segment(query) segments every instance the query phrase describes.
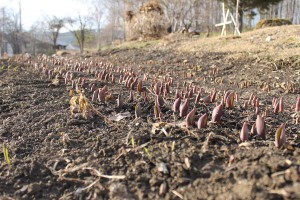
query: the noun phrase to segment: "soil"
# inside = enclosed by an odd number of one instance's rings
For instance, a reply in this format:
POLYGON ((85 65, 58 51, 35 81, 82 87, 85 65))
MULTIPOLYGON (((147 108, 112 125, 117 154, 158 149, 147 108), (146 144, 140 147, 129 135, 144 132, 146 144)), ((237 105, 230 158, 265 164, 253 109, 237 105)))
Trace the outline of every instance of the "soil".
MULTIPOLYGON (((150 47, 141 49, 126 49, 103 52, 89 57, 72 56, 61 58, 18 58, 13 61, 2 60, 0 76, 0 143, 8 146, 11 165, 7 164, 4 156, 0 156, 0 194, 2 199, 300 199, 300 125, 295 123, 297 116, 294 108, 300 92, 299 81, 299 65, 290 66, 287 61, 275 65, 266 59, 245 56, 237 59, 228 57, 227 52, 186 52, 158 50, 150 47), (201 129, 179 125, 184 119, 173 113, 171 108, 174 101, 177 82, 182 90, 184 81, 203 89, 202 98, 215 88, 217 92, 216 102, 220 102, 224 94, 224 90, 234 90, 239 95, 233 109, 224 109, 220 124, 209 123, 207 128, 201 129), (143 96, 134 90, 133 101, 129 99, 129 88, 119 83, 120 71, 111 72, 116 76, 116 83, 95 78, 95 72, 104 70, 109 71, 119 69, 131 69, 141 80, 144 74, 148 74, 148 80, 143 82, 143 90, 147 93, 149 101, 145 103, 143 96), (65 86, 63 77, 66 71, 72 71, 76 78, 85 77, 87 84, 79 87, 97 112, 92 111, 86 120, 80 112, 70 113, 70 91, 72 87, 70 82, 65 86), (251 105, 244 109, 244 104, 253 92, 259 99, 259 108, 263 113, 268 107, 269 111, 265 119, 267 128, 266 141, 254 135, 246 142, 240 141, 240 131, 244 121, 248 121, 248 129, 254 124, 256 119, 255 108, 251 105), (152 78, 157 77, 159 84, 165 77, 172 77, 171 92, 164 98, 165 102, 161 107, 162 115, 159 120, 154 117, 154 106, 155 96, 152 90, 152 78), (98 89, 106 85, 111 96, 106 102, 93 101, 89 83, 95 83, 98 89), (282 148, 276 148, 274 144, 276 130, 282 123, 286 123, 287 142, 282 148), (284 111, 277 114, 273 113, 272 99, 283 97, 284 111), (110 116, 127 112, 131 113, 127 117, 119 121, 111 121, 110 116), (118 109, 115 98, 119 93, 125 98, 124 107, 118 109), (43 67, 62 75, 56 77, 47 75, 42 71, 43 67), (138 102, 141 106, 141 117, 135 118, 135 107, 138 102), (60 83, 52 83, 53 79, 60 83)), ((190 102, 189 111, 195 106, 197 110, 196 121, 202 113, 207 113, 210 121, 215 103, 194 103, 195 93, 190 102)), ((78 94, 73 88, 73 96, 78 94)))

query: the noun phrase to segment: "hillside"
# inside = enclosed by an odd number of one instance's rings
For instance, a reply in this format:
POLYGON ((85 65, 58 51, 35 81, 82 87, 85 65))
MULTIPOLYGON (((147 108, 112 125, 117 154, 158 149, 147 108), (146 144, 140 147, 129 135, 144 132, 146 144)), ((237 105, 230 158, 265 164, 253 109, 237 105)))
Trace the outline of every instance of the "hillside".
POLYGON ((192 69, 199 66, 207 70, 217 68, 221 71, 226 70, 227 78, 236 77, 236 82, 243 80, 255 81, 261 87, 273 84, 274 78, 279 82, 287 82, 300 85, 300 39, 299 35, 300 29, 300 25, 293 25, 291 26, 273 27, 250 31, 242 34, 241 37, 237 37, 229 36, 225 37, 217 36, 208 38, 204 37, 190 39, 182 35, 170 35, 160 40, 147 41, 137 42, 139 41, 128 42, 107 48, 99 52, 99 54, 113 60, 121 60, 128 63, 136 63, 136 65, 171 65, 178 65, 183 67, 187 73, 192 73, 192 69), (290 73, 288 78, 285 73, 290 73), (267 37, 271 37, 269 42, 267 37))
POLYGON ((111 47, 115 49, 137 48, 168 50, 180 52, 217 52, 228 53, 228 58, 238 58, 247 56, 248 57, 270 59, 274 62, 278 62, 279 60, 288 61, 289 59, 294 59, 299 61, 300 43, 300 38, 299 34, 300 30, 300 25, 292 25, 288 26, 271 27, 245 32, 239 37, 235 37, 229 33, 227 37, 217 36, 213 36, 208 38, 203 36, 199 38, 194 38, 190 39, 183 35, 179 34, 171 34, 158 41, 129 42, 111 47))
MULTIPOLYGON (((73 33, 69 32, 61 32, 63 33, 59 33, 59 35, 57 39, 57 43, 60 44, 65 44, 63 45, 72 44, 76 44, 76 39, 73 33)), ((35 34, 36 39, 41 40, 39 41, 47 42, 52 44, 51 37, 50 38, 51 33, 49 32, 36 32, 36 36, 35 34)))
POLYGON ((58 42, 56 43, 61 44, 74 44, 78 43, 76 41, 76 39, 73 33, 69 32, 63 32, 65 33, 60 33, 58 38, 58 42))

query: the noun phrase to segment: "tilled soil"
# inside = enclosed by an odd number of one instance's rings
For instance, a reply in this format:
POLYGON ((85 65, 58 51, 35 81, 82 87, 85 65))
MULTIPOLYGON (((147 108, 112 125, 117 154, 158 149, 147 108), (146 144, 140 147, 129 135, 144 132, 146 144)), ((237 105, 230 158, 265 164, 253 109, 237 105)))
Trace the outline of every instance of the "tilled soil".
MULTIPOLYGON (((144 91, 148 93, 149 101, 145 103, 142 95, 134 92, 133 102, 128 99, 129 89, 122 84, 95 79, 93 72, 83 70, 82 76, 96 83, 97 89, 106 85, 114 98, 119 93, 126 99, 123 108, 117 108, 115 99, 110 99, 104 103, 91 101, 92 95, 87 85, 85 94, 96 110, 107 117, 121 113, 130 113, 127 117, 119 121, 109 121, 94 113, 91 118, 85 119, 78 113, 70 115, 70 82, 66 86, 61 76, 59 84, 52 84, 52 80, 31 65, 2 62, 0 85, 0 143, 8 146, 11 165, 6 164, 4 156, 0 156, 0 194, 2 199, 300 199, 300 125, 295 123, 296 114, 294 106, 300 93, 299 80, 299 66, 290 67, 284 63, 276 67, 271 63, 248 56, 241 60, 225 59, 225 53, 203 52, 188 53, 168 52, 152 50, 131 49, 127 50, 107 52, 87 58, 75 58, 87 63, 91 60, 112 63, 114 67, 131 68, 142 78, 142 74, 148 74, 149 80, 144 83, 144 91), (185 119, 173 113, 171 108, 173 103, 176 84, 180 83, 181 90, 184 81, 195 85, 204 89, 203 96, 208 94, 214 88, 218 91, 216 101, 220 102, 223 96, 223 91, 228 89, 236 91, 239 97, 232 110, 225 109, 219 124, 209 123, 207 128, 186 127, 177 125, 185 119), (242 143, 239 134, 244 121, 248 121, 249 130, 256 120, 255 107, 244 108, 244 102, 248 101, 250 93, 255 93, 259 98, 261 113, 268 107, 269 111, 266 118, 267 139, 263 140, 251 134, 249 141, 242 143), (162 115, 159 120, 154 118, 154 95, 151 89, 152 77, 162 80, 164 76, 172 77, 174 81, 171 87, 171 92, 165 99, 165 104, 161 107, 162 115), (287 144, 278 150, 274 144, 276 130, 282 123, 286 123, 287 144), (284 98, 284 111, 277 114, 273 113, 272 98, 284 98), (142 106, 141 118, 135 118, 135 107, 138 101, 142 106)), ((189 111, 195 106, 197 110, 196 121, 202 113, 207 113, 210 119, 215 103, 194 103, 195 93, 190 104, 189 111)), ((50 68, 63 65, 57 62, 50 68)), ((33 57, 31 63, 38 62, 33 57)))

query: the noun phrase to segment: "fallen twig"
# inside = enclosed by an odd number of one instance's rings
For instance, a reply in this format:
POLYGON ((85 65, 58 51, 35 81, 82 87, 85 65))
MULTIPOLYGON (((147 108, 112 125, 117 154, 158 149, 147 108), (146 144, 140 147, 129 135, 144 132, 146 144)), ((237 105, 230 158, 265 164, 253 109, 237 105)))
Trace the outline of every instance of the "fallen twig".
POLYGON ((289 195, 289 193, 284 189, 279 189, 277 190, 270 190, 269 193, 272 194, 276 194, 281 195, 285 197, 288 197, 289 195))
POLYGON ((147 87, 146 88, 149 92, 151 94, 154 96, 156 96, 156 94, 147 87))
POLYGON ((127 177, 124 175, 105 175, 101 173, 97 170, 96 169, 91 167, 87 167, 87 163, 85 163, 81 165, 72 167, 73 168, 68 168, 69 165, 64 169, 56 171, 55 168, 58 162, 59 161, 55 162, 54 167, 52 168, 48 166, 47 167, 51 172, 54 175, 59 176, 59 179, 72 181, 76 181, 83 182, 79 180, 81 179, 67 178, 64 176, 67 175, 69 173, 75 172, 81 170, 89 170, 92 172, 94 172, 94 175, 98 177, 110 179, 124 179, 127 177))
MULTIPOLYGON (((79 190, 82 191, 86 190, 90 188, 100 181, 100 179, 98 179, 89 185, 79 190)), ((77 190, 72 192, 71 192, 59 198, 60 200, 64 199, 68 199, 68 197, 77 192, 77 190)))
POLYGON ((181 199, 184 199, 182 195, 181 194, 174 190, 172 190, 172 193, 181 199))
POLYGON ((90 106, 91 104, 91 109, 95 114, 101 118, 107 123, 114 126, 119 132, 120 130, 116 124, 115 126, 115 123, 107 118, 107 117, 95 109, 93 105, 91 103, 90 106))
POLYGON ((276 172, 272 174, 271 175, 272 178, 283 175, 287 174, 291 172, 290 169, 287 169, 287 170, 276 172))
MULTIPOLYGON (((175 123, 174 125, 174 122, 170 123, 166 122, 161 122, 157 123, 154 123, 155 126, 156 126, 163 125, 165 127, 177 127, 183 131, 187 133, 191 136, 196 137, 194 138, 198 138, 198 136, 192 131, 191 131, 187 128, 182 126, 183 123, 182 122, 180 123, 175 123)), ((154 130, 155 130, 155 128, 154 126, 154 129, 152 128, 152 133, 153 131, 154 130)), ((157 128, 160 130, 161 132, 161 128, 157 128)))

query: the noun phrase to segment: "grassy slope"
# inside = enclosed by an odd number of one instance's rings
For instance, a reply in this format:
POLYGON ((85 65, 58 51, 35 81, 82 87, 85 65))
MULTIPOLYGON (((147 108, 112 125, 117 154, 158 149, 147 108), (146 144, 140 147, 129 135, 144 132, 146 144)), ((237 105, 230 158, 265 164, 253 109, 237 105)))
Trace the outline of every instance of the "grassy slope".
POLYGON ((250 31, 242 33, 241 37, 236 38, 229 34, 227 37, 215 36, 207 38, 203 37, 194 38, 190 39, 185 36, 172 34, 160 40, 146 41, 136 41, 126 42, 118 45, 103 47, 100 51, 107 51, 127 49, 139 49, 143 48, 150 49, 171 50, 187 52, 203 51, 214 52, 229 52, 228 57, 237 59, 245 56, 262 59, 266 59, 272 62, 276 62, 284 60, 292 60, 295 62, 300 63, 300 38, 299 34, 300 30, 300 25, 292 25, 288 26, 272 27, 250 31), (271 36, 272 40, 270 41, 266 41, 267 36, 271 36))
POLYGON ((225 37, 205 38, 199 39, 197 42, 193 41, 189 41, 181 44, 179 49, 185 51, 196 51, 201 50, 221 52, 232 52, 232 54, 237 56, 242 53, 253 54, 258 56, 276 59, 280 58, 285 59, 290 57, 299 56, 300 48, 300 38, 299 34, 300 30, 300 25, 296 25, 292 26, 271 27, 247 32, 242 34, 240 38, 233 39, 233 37, 225 37), (266 39, 269 35, 272 39, 271 41, 266 41, 266 39))

